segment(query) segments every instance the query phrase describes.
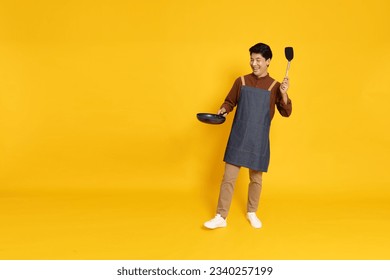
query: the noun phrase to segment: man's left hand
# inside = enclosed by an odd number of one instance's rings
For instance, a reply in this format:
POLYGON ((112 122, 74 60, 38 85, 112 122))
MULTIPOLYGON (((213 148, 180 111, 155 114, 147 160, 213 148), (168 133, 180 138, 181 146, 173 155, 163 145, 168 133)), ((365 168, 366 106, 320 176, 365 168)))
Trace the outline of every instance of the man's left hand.
POLYGON ((287 94, 287 91, 289 87, 289 78, 287 77, 286 76, 280 86, 280 90, 282 94, 287 94))

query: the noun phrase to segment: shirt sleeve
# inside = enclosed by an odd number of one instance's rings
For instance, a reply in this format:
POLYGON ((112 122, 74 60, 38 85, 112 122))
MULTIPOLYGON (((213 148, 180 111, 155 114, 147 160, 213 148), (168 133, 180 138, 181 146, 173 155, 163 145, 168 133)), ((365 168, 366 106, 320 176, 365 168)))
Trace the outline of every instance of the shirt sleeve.
POLYGON ((225 108, 225 109, 227 113, 231 112, 236 105, 237 105, 239 97, 239 95, 242 83, 240 78, 237 78, 234 83, 230 91, 229 92, 220 108, 225 108))
POLYGON ((277 85, 276 100, 276 106, 280 114, 285 117, 289 117, 291 115, 292 111, 292 103, 291 99, 287 96, 287 105, 284 101, 279 87, 280 85, 281 84, 277 85))

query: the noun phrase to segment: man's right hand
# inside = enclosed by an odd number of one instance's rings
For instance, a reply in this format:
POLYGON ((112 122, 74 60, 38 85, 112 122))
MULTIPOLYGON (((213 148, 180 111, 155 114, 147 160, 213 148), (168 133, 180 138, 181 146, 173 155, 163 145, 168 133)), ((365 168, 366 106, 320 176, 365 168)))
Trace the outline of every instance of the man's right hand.
POLYGON ((217 114, 219 115, 223 115, 225 118, 227 115, 227 113, 225 108, 223 107, 220 109, 219 109, 217 114))

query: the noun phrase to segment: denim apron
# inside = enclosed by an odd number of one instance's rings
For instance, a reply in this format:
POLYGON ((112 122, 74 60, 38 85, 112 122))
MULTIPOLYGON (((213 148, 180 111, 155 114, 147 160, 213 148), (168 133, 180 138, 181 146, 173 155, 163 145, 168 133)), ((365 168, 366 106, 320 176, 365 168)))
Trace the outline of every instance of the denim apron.
POLYGON ((270 158, 270 143, 269 139, 270 125, 270 96, 272 87, 276 84, 276 79, 272 84, 268 90, 245 86, 245 82, 243 77, 241 77, 242 85, 236 111, 224 157, 224 161, 230 164, 238 166, 243 166, 258 171, 267 172, 270 158))

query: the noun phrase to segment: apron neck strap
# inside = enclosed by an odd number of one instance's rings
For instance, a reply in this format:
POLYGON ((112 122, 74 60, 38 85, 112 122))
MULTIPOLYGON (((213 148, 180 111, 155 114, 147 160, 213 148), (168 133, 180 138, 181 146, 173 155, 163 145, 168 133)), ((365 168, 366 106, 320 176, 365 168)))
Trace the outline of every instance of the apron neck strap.
POLYGON ((242 86, 245 86, 245 81, 244 76, 241 76, 242 86))
POLYGON ((277 81, 275 79, 268 89, 268 91, 271 91, 274 86, 275 85, 277 81))

